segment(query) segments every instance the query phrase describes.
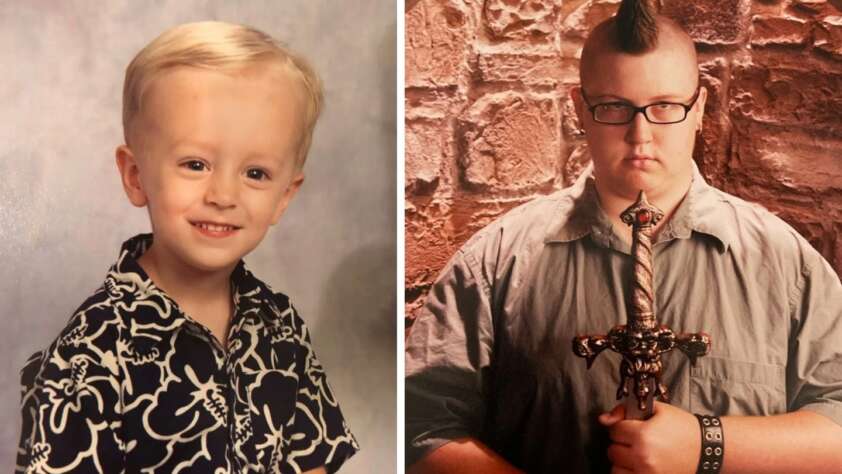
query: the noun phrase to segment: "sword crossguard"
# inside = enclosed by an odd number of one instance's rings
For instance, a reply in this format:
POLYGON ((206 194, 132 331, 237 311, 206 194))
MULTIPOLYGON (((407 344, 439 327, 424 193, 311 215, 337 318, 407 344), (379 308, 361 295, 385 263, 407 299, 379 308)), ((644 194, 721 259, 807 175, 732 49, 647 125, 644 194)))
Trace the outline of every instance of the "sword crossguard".
MULTIPOLYGON (((661 355, 673 349, 677 344, 675 333, 668 327, 663 325, 653 330, 641 330, 625 325, 618 325, 611 329, 607 336, 579 336, 573 339, 573 352, 578 356, 586 358, 588 370, 598 355, 607 348, 623 356, 620 371, 621 380, 617 392, 617 400, 630 395, 629 384, 637 398, 641 409, 643 411, 650 391, 649 379, 654 382, 655 390, 654 396, 668 402, 669 396, 667 388, 662 384, 660 378, 662 366, 661 355)), ((688 338, 688 343, 692 344, 688 338)))
POLYGON ((676 340, 677 347, 687 356, 691 363, 691 365, 695 367, 698 358, 709 354, 711 346, 711 337, 706 333, 701 332, 697 333, 685 333, 678 336, 676 340))
POLYGON ((573 339, 573 352, 578 356, 586 359, 587 368, 590 369, 597 356, 603 351, 609 347, 609 341, 607 337, 603 335, 596 336, 578 336, 573 339))

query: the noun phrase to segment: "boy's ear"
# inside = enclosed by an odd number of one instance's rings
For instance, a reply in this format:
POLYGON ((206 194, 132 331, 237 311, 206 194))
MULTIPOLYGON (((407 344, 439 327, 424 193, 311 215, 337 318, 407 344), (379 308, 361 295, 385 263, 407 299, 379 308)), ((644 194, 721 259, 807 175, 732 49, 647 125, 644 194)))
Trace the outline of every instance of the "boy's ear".
POLYGON ((127 145, 120 145, 115 152, 116 160, 124 190, 133 206, 142 207, 147 204, 147 197, 141 183, 139 176, 139 170, 136 159, 131 150, 127 145))
POLYGON ((696 128, 697 132, 701 132, 703 127, 703 121, 707 96, 707 91, 705 87, 700 87, 699 96, 695 105, 697 108, 697 123, 696 128))
POLYGON ((289 185, 277 206, 272 216, 271 224, 275 225, 283 214, 292 199, 297 192, 304 180, 304 173, 299 171, 292 180, 289 185))

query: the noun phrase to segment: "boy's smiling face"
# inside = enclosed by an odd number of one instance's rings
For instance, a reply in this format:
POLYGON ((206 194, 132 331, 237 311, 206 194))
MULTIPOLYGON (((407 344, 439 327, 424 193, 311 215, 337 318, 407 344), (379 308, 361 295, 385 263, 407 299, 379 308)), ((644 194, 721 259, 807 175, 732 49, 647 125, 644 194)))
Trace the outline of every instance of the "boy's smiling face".
POLYGON ((304 178, 296 165, 303 128, 304 105, 299 86, 278 67, 261 65, 230 73, 187 67, 177 67, 163 72, 150 83, 143 97, 143 107, 132 126, 131 147, 118 147, 117 158, 126 191, 133 205, 148 207, 154 236, 153 246, 157 261, 203 272, 228 271, 261 241, 269 227, 278 221, 304 178))

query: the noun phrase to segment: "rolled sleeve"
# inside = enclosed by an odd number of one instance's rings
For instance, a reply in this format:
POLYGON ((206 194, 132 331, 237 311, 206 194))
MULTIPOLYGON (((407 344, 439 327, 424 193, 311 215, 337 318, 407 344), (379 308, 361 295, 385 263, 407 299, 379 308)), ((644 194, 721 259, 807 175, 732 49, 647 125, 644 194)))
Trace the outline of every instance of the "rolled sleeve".
POLYGON ((826 416, 842 427, 842 343, 842 286, 838 277, 829 264, 813 251, 809 249, 800 284, 791 301, 794 331, 790 343, 790 353, 787 374, 787 385, 790 410, 808 410, 826 416))
POLYGON ((482 283, 481 273, 464 250, 457 253, 441 274, 427 297, 426 304, 412 326, 406 345, 406 379, 405 383, 406 431, 406 465, 412 464, 429 452, 452 440, 463 437, 477 437, 481 428, 484 406, 482 392, 482 372, 490 363, 493 341, 489 287, 482 283))

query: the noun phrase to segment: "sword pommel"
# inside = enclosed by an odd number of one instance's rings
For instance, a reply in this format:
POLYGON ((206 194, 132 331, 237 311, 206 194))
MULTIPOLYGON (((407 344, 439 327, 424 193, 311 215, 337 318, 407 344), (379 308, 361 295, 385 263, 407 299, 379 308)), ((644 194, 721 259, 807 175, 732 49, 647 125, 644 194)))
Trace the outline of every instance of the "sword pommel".
POLYGON ((641 189, 635 202, 620 215, 622 221, 626 224, 633 227, 633 229, 641 229, 654 227, 664 217, 664 213, 654 206, 650 204, 646 198, 645 192, 641 189))

